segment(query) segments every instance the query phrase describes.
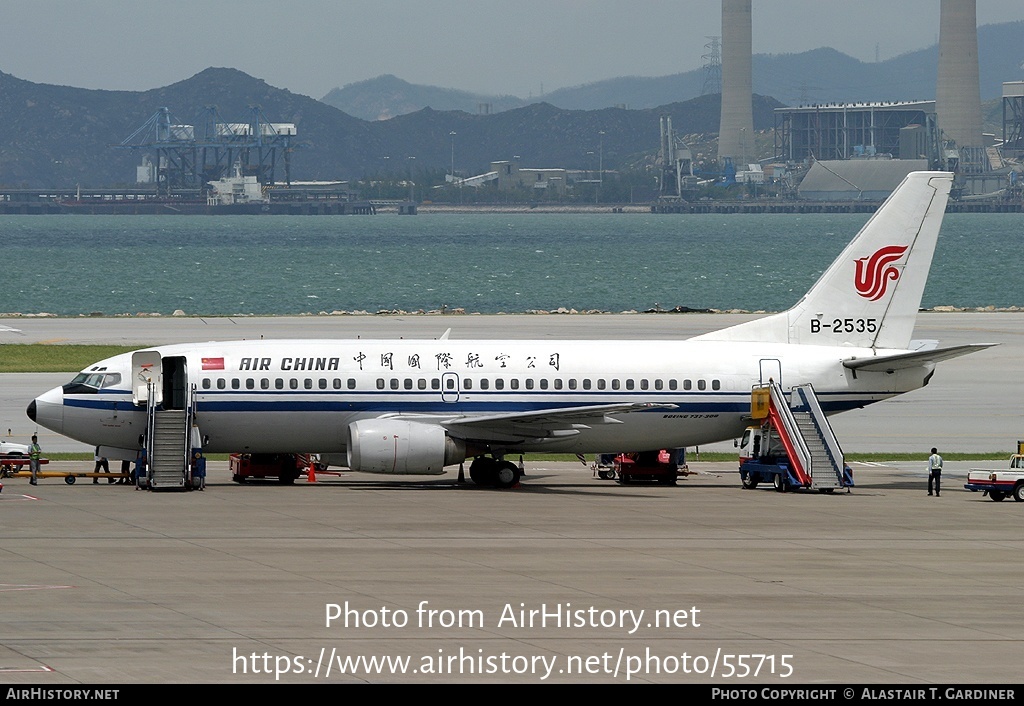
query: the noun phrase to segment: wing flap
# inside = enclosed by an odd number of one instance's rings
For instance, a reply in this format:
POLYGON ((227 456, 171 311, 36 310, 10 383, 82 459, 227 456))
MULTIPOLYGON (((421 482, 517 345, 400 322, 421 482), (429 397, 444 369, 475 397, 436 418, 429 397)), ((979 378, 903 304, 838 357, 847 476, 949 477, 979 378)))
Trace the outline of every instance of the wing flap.
POLYGON ((674 409, 678 405, 663 403, 616 403, 618 404, 595 405, 484 415, 462 415, 441 420, 440 424, 450 432, 460 437, 469 438, 531 439, 561 437, 580 433, 578 429, 607 424, 620 424, 615 415, 659 409, 674 409))

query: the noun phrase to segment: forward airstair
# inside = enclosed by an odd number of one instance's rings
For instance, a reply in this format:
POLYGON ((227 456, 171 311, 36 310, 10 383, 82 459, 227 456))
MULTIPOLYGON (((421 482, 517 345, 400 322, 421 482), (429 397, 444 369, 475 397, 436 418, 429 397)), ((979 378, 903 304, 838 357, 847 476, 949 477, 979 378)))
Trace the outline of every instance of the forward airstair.
POLYGON ((147 403, 147 425, 146 446, 148 465, 148 486, 154 490, 186 489, 188 484, 192 446, 192 431, 194 416, 195 386, 190 386, 187 390, 183 408, 164 409, 157 401, 158 397, 151 389, 147 403))

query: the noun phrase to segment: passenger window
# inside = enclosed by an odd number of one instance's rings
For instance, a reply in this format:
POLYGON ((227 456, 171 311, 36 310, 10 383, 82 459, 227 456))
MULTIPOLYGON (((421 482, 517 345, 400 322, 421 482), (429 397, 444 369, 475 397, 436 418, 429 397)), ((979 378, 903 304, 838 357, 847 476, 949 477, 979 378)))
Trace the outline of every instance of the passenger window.
POLYGON ((584 390, 590 390, 591 388, 591 380, 589 379, 583 379, 582 384, 584 390))
POLYGON ((495 380, 495 389, 500 390, 504 389, 504 380, 500 378, 499 378, 495 380))
POLYGON ((412 390, 414 385, 414 381, 410 378, 406 378, 403 382, 403 386, 405 390, 412 390))
POLYGON ((554 389, 558 390, 562 389, 562 380, 560 379, 554 379, 553 383, 554 389))
POLYGON ((441 386, 440 379, 436 378, 431 378, 431 390, 440 390, 441 386))
POLYGON ((384 390, 385 388, 385 380, 382 378, 378 378, 376 382, 376 387, 380 390, 384 390))
POLYGON ((534 388, 534 380, 531 378, 529 378, 525 380, 525 388, 529 390, 535 389, 534 388))
POLYGON ((446 381, 446 388, 449 390, 454 390, 455 388, 455 382, 454 378, 447 378, 446 381))
POLYGON ((417 379, 417 388, 420 390, 426 390, 427 388, 427 383, 426 379, 417 379))
POLYGON ((619 390, 620 388, 620 381, 617 379, 612 379, 611 384, 611 389, 615 390, 619 390))
POLYGON ((314 389, 313 388, 313 383, 312 379, 306 378, 308 379, 304 379, 304 388, 308 390, 314 389))
POLYGON ((656 379, 655 382, 655 389, 658 390, 662 390, 663 388, 663 381, 660 379, 656 379))
POLYGON ((352 390, 356 389, 356 380, 350 377, 347 381, 347 385, 348 389, 352 390))
POLYGON ((290 379, 289 380, 289 387, 294 390, 299 388, 299 383, 298 379, 292 378, 290 379))
POLYGON ((575 379, 569 379, 568 382, 568 389, 573 390, 577 389, 577 380, 575 379))
POLYGON ((697 381, 697 388, 702 391, 706 389, 706 381, 702 379, 701 379, 697 381))
POLYGON ((674 391, 678 389, 678 381, 675 379, 670 379, 669 382, 669 389, 674 391))
POLYGON ((683 382, 683 389, 688 391, 692 389, 692 383, 690 379, 685 379, 683 382))
POLYGON ((217 389, 218 389, 222 390, 226 388, 226 383, 225 379, 221 378, 218 378, 216 384, 217 389))
POLYGON ((649 384, 647 379, 641 379, 640 382, 640 389, 642 390, 646 390, 649 388, 649 384))
POLYGON ((721 386, 720 380, 716 379, 712 380, 712 389, 715 390, 720 390, 721 386))
POLYGON ((208 378, 204 378, 202 381, 202 388, 205 389, 210 389, 211 387, 211 380, 208 378))
POLYGON ((606 381, 603 379, 598 379, 597 382, 597 389, 601 390, 605 390, 606 388, 606 381))
POLYGON ((270 381, 268 378, 264 378, 262 379, 261 380, 261 389, 267 390, 270 389, 270 381))
POLYGON ((510 389, 517 390, 519 389, 520 385, 520 383, 518 379, 511 379, 510 382, 510 389))
POLYGON ((247 378, 245 382, 246 389, 251 390, 255 389, 255 380, 251 378, 247 378))
POLYGON ((544 390, 548 389, 549 385, 549 383, 547 379, 542 379, 539 381, 540 389, 544 390))
POLYGON ((627 379, 626 382, 626 389, 629 390, 633 390, 634 388, 634 380, 632 379, 627 379))
POLYGON ((234 391, 240 389, 240 380, 234 377, 231 381, 231 387, 234 391))
POLYGON ((397 378, 394 378, 390 379, 390 388, 393 390, 398 390, 400 386, 399 380, 397 378))
POLYGON ((483 390, 489 389, 489 380, 486 378, 484 378, 480 380, 480 389, 483 390))
MULTIPOLYGON (((466 378, 463 381, 463 388, 469 391, 473 387, 472 383, 472 379, 466 378)), ((449 383, 453 383, 453 380, 449 379, 449 383)), ((449 389, 452 389, 451 384, 449 389)))
POLYGON ((279 390, 285 389, 284 388, 284 380, 280 378, 276 378, 275 381, 275 388, 279 390))

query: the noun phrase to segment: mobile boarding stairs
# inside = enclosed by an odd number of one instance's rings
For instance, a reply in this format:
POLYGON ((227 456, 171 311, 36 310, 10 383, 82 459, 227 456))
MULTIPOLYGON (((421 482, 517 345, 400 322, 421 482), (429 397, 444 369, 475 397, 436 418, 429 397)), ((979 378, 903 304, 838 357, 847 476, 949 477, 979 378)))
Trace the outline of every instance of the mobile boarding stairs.
POLYGON ((772 446, 766 437, 775 435, 785 450, 786 459, 777 465, 773 480, 777 490, 783 491, 790 487, 800 487, 827 493, 839 488, 847 488, 853 485, 852 471, 846 465, 841 447, 811 385, 807 384, 793 386, 788 399, 779 383, 771 382, 755 388, 752 393, 752 417, 762 422, 762 430, 766 439, 762 440, 762 449, 767 454, 772 446))

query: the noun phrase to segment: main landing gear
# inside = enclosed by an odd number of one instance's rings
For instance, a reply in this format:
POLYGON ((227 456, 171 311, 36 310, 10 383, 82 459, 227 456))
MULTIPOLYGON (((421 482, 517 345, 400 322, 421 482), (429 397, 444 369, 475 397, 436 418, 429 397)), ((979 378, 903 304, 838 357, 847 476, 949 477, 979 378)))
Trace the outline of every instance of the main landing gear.
POLYGON ((506 489, 514 487, 520 482, 521 473, 517 465, 506 460, 483 456, 474 457, 469 469, 469 474, 472 481, 478 485, 495 487, 501 489, 506 489))

